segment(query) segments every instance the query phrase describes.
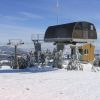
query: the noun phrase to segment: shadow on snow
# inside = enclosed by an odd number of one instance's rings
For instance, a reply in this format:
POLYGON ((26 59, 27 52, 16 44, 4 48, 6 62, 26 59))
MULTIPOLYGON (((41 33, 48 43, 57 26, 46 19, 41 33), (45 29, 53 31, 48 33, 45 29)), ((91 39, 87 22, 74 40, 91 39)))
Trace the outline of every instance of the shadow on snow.
POLYGON ((31 67, 33 68, 20 69, 3 69, 5 70, 1 69, 0 68, 0 73, 21 73, 25 72, 28 73, 26 72, 33 73, 46 72, 58 70, 57 68, 47 67, 31 67))

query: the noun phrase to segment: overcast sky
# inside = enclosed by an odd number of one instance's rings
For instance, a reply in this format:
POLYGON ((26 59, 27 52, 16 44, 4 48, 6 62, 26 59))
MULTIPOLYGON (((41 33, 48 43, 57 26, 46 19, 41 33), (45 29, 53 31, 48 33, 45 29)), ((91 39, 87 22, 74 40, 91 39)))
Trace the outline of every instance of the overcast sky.
POLYGON ((75 21, 88 21, 94 23, 94 24, 96 27, 98 34, 98 40, 96 46, 99 47, 99 42, 100 22, 100 1, 98 0, 58 0, 59 2, 57 5, 57 0, 0 0, 0 42, 6 42, 10 39, 22 39, 22 40, 27 42, 31 42, 31 35, 34 34, 44 34, 46 29, 48 26, 57 24, 57 13, 58 11, 59 20, 59 24, 72 22, 75 21), (58 9, 57 11, 57 7, 58 5, 58 9))

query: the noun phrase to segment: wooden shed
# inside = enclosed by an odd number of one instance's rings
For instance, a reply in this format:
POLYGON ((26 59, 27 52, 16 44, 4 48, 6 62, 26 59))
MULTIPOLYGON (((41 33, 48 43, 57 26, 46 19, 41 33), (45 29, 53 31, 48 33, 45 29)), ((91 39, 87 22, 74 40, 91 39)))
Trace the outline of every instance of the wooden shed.
POLYGON ((94 24, 93 24, 89 22, 82 21, 80 22, 76 22, 64 24, 52 26, 48 27, 45 33, 44 40, 46 42, 57 42, 74 43, 72 42, 77 43, 92 42, 96 40, 97 38, 97 34, 94 24))
POLYGON ((80 56, 80 60, 85 61, 93 61, 94 59, 94 52, 95 46, 91 44, 86 44, 82 46, 79 46, 79 52, 81 55, 80 56))

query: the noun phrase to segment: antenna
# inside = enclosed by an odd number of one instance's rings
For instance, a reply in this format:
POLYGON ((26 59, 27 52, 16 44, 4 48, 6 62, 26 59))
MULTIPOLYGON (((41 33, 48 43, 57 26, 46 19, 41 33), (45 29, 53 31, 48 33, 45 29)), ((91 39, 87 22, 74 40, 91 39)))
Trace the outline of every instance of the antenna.
POLYGON ((59 17, 59 0, 57 0, 56 4, 57 12, 57 23, 58 25, 59 17))

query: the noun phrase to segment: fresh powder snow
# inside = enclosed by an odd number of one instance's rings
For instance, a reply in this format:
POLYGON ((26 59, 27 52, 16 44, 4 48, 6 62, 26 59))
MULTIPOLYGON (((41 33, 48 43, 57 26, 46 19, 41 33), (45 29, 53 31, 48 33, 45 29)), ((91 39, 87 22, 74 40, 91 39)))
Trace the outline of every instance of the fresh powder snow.
POLYGON ((46 68, 39 68, 39 70, 34 70, 30 69, 31 71, 28 70, 20 72, 22 71, 21 70, 18 72, 14 71, 16 72, 11 73, 11 71, 5 71, 3 73, 1 69, 0 71, 0 100, 100 100, 100 72, 82 71, 68 71, 64 69, 57 69, 47 68, 47 71, 46 68))

